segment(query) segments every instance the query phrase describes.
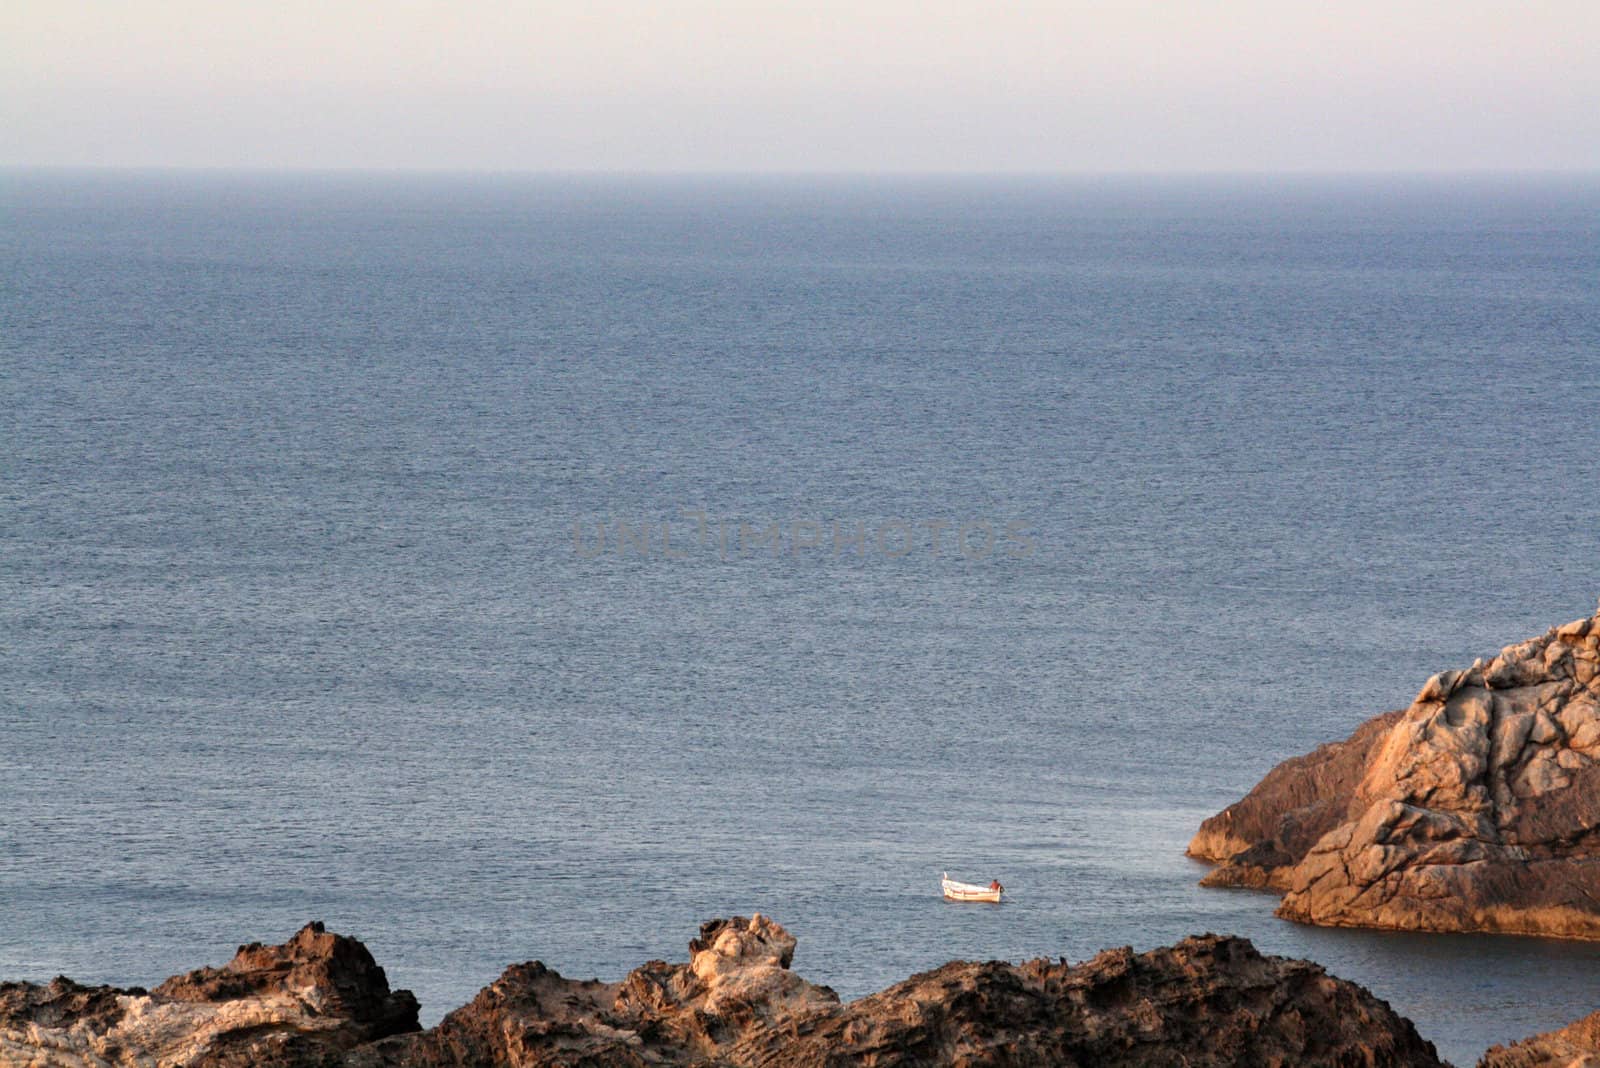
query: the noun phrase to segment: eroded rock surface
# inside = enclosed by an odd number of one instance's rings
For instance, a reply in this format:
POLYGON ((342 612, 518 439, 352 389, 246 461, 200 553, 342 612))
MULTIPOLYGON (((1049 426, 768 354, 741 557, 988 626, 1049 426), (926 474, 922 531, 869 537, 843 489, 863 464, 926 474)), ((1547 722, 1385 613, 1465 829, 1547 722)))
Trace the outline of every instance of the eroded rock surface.
POLYGON ((1280 765, 1240 802, 1205 822, 1189 846, 1190 854, 1221 864, 1203 880, 1208 885, 1267 886, 1284 892, 1280 916, 1316 924, 1438 931, 1491 931, 1600 939, 1600 619, 1598 614, 1505 648, 1496 658, 1430 677, 1409 709, 1372 718, 1347 739, 1280 765))
MULTIPOLYGON (((1315 964, 1262 956, 1244 939, 1201 936, 1145 954, 1113 949, 1077 966, 1063 961, 951 963, 851 1004, 790 971, 796 939, 760 915, 707 922, 691 945, 688 963, 649 962, 617 983, 567 980, 538 962, 515 966, 428 1032, 371 1034, 414 1026, 414 1002, 375 983, 332 983, 323 966, 279 968, 281 948, 246 947, 227 969, 196 971, 153 992, 79 987, 63 979, 46 987, 10 983, 0 989, 0 1062, 8 1065, 255 1065, 261 1068, 589 1068, 702 1065, 741 1068, 1064 1066, 1348 1066, 1437 1066, 1441 1063, 1409 1022, 1360 987, 1329 976, 1315 964), (300 978, 311 978, 315 996, 298 994, 300 978), (146 1018, 170 1014, 158 1028, 146 1018)), ((343 954, 320 952, 322 962, 343 954)))
POLYGON ((390 991, 385 973, 359 941, 331 933, 313 922, 281 946, 245 945, 223 968, 206 968, 168 980, 152 992, 141 988, 83 987, 62 976, 48 984, 0 983, 0 1065, 53 1068, 219 1068, 265 1065, 301 1068, 342 1063, 343 1054, 361 1044, 418 1027, 417 1002, 408 991, 390 991))
POLYGON ((1600 1068, 1600 1011, 1559 1030, 1539 1035, 1505 1046, 1491 1047, 1479 1062, 1479 1068, 1600 1068))
POLYGON ((935 1064, 966 1066, 1141 1066, 1306 1065, 1435 1065, 1440 1063, 1409 1022, 1360 987, 1331 977, 1315 964, 1260 955, 1246 939, 1200 936, 1140 955, 1127 948, 1106 951, 1081 965, 1039 959, 1022 964, 952 962, 811 1022, 809 1031, 791 1040, 756 1034, 738 1046, 746 1064, 915 1066, 935 1064))
POLYGON ((568 980, 537 962, 511 966, 467 1006, 452 1012, 430 1031, 380 1044, 352 1063, 367 1066, 502 1066, 692 1064, 710 1062, 750 1032, 785 1033, 811 1014, 837 1010, 840 1001, 831 989, 806 982, 789 970, 797 941, 780 925, 760 915, 707 922, 691 944, 688 964, 647 963, 617 983, 568 980))

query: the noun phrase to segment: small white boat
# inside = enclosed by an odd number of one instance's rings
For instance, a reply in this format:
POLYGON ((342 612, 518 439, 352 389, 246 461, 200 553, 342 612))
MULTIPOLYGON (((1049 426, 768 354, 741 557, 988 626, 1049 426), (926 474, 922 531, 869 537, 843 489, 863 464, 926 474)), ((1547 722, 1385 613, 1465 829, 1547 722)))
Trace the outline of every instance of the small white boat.
POLYGON ((941 885, 944 898, 955 901, 986 902, 997 903, 1001 901, 1004 889, 998 881, 992 882, 988 887, 954 881, 944 872, 941 885))

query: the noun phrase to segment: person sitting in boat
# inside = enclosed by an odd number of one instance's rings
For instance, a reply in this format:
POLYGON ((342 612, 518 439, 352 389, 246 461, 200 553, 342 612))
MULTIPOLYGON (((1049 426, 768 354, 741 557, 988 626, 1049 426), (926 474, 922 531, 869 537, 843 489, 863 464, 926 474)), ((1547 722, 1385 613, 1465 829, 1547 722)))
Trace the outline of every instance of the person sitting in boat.
POLYGON ((1003 892, 1003 886, 997 879, 991 881, 989 888, 990 890, 1003 892))

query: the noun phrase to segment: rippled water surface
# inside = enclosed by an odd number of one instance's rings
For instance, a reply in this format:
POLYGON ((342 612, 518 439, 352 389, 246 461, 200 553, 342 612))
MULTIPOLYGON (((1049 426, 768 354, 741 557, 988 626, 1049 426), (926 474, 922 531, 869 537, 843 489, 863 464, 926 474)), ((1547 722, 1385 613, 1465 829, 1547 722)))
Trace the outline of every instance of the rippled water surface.
POLYGON ((318 919, 361 938, 433 1021, 518 959, 541 958, 568 975, 615 977, 649 957, 679 958, 701 919, 761 909, 798 933, 797 970, 852 997, 953 957, 1087 956, 1106 946, 1152 947, 1198 931, 1234 932, 1372 987, 1456 1059, 1600 1008, 1600 946, 1512 938, 1381 935, 1286 925, 1263 894, 1200 890, 1186 838, 1275 764, 1411 698, 1427 675, 1592 610, 1600 587, 1600 187, 1590 180, 624 180, 10 174, 0 189, 0 977, 149 983, 318 919), (1002 907, 946 906, 936 894, 940 871, 1012 890, 1002 907))

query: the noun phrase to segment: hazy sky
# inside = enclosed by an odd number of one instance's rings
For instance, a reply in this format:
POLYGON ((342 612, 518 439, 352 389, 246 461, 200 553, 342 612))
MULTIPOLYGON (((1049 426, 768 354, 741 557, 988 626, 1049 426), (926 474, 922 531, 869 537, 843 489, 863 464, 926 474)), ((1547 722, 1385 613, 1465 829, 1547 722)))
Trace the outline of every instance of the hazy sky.
POLYGON ((708 0, 529 0, 523 3, 313 0, 3 0, 0 16, 0 164, 639 170, 1296 170, 1600 168, 1600 0, 1382 0, 1147 2, 884 0, 737 3, 708 0))

